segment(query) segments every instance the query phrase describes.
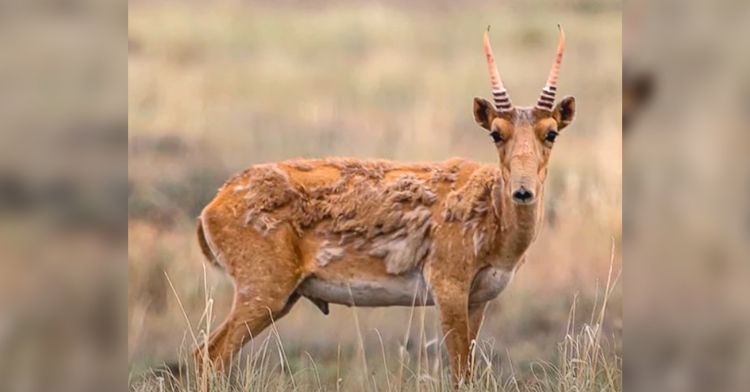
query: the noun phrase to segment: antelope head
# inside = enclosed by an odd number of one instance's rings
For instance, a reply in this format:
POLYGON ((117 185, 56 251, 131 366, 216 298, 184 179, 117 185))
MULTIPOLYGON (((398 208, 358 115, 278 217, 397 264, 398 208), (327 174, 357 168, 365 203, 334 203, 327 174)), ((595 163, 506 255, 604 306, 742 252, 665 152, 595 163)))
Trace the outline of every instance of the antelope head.
POLYGON ((503 85, 496 66, 489 40, 489 26, 484 35, 484 49, 492 87, 493 103, 481 97, 474 98, 473 112, 476 122, 490 134, 497 150, 504 186, 504 197, 519 205, 530 205, 536 203, 543 189, 543 185, 546 178, 548 161, 554 144, 560 132, 573 121, 575 114, 575 98, 568 95, 555 105, 558 76, 565 44, 565 35, 559 24, 559 41, 556 54, 547 81, 535 106, 531 107, 515 107, 503 85))

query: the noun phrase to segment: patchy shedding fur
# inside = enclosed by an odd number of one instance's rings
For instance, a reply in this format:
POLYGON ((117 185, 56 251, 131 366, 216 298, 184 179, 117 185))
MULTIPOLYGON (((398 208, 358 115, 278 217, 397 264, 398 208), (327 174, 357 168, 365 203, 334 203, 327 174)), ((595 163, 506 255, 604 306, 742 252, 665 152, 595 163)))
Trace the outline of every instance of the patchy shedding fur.
POLYGON ((444 203, 443 216, 446 222, 456 221, 463 222, 462 234, 471 233, 474 245, 474 255, 478 256, 481 252, 488 250, 494 237, 498 229, 495 217, 500 215, 501 211, 499 198, 493 198, 493 189, 500 189, 502 179, 499 168, 491 166, 484 166, 477 170, 467 183, 462 187, 451 192, 444 203), (494 213, 491 217, 489 213, 494 213))
POLYGON ((403 223, 402 228, 391 234, 377 237, 371 245, 372 249, 369 253, 370 256, 385 258, 386 271, 391 274, 400 274, 409 271, 413 266, 413 260, 421 261, 428 253, 430 246, 429 234, 431 227, 431 214, 429 209, 425 207, 419 207, 403 214, 401 221, 403 223))
POLYGON ((481 234, 477 229, 492 209, 490 191, 500 176, 496 166, 479 164, 461 159, 455 159, 440 163, 404 165, 382 160, 327 159, 323 160, 298 160, 254 166, 229 181, 237 189, 245 189, 245 224, 267 237, 284 223, 289 224, 301 238, 306 233, 313 233, 325 239, 316 256, 316 263, 323 266, 342 258, 345 247, 350 246, 371 256, 384 259, 388 274, 401 274, 421 265, 432 246, 431 232, 437 216, 446 221, 460 220, 464 222, 464 231, 474 232, 476 253, 491 237, 483 226, 481 234), (458 188, 458 172, 468 170, 474 172, 466 183, 458 188), (445 200, 441 203, 434 203, 440 198, 445 200))

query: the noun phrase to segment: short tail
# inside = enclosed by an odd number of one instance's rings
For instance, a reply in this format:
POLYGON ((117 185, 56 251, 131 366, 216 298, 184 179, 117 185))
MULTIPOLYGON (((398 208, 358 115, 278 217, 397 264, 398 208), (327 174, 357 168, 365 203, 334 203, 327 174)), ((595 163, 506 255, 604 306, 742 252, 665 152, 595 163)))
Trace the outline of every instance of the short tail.
POLYGON ((202 220, 199 216, 197 227, 197 232, 198 242, 200 247, 203 254, 211 265, 220 269, 224 270, 222 265, 217 258, 215 254, 212 250, 206 238, 203 226, 202 220))

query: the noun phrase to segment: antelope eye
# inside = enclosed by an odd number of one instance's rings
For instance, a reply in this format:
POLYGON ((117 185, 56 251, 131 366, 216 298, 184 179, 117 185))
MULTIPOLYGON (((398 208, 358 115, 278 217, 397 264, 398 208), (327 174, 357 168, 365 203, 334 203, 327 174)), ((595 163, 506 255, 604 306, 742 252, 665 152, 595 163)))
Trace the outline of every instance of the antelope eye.
POLYGON ((497 130, 490 132, 490 135, 493 139, 495 143, 499 143, 505 141, 497 130))
POLYGON ((545 138, 545 141, 550 143, 554 143, 555 140, 559 133, 553 130, 549 130, 545 138))

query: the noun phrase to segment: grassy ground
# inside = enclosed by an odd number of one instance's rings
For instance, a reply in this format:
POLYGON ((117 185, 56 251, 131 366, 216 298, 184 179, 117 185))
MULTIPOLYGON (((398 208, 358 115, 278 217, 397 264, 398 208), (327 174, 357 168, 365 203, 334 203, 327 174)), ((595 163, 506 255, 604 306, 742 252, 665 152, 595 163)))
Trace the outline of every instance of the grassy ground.
MULTIPOLYGON (((304 350, 288 337, 283 337, 278 325, 272 325, 268 334, 251 342, 251 350, 236 363, 225 377, 191 372, 179 381, 170 375, 157 372, 146 373, 131 380, 131 389, 139 392, 171 390, 182 391, 319 391, 323 390, 398 391, 452 391, 445 348, 439 336, 430 333, 427 318, 423 309, 412 308, 410 312, 410 324, 405 330, 417 329, 416 339, 411 339, 408 333, 401 339, 393 339, 395 344, 388 344, 379 330, 363 331, 357 311, 351 311, 351 319, 357 330, 357 343, 334 343, 331 348, 336 352, 304 350), (379 341, 366 343, 368 331, 376 334, 379 341)), ((521 367, 528 366, 528 370, 517 369, 518 364, 496 351, 501 348, 493 339, 481 339, 473 349, 473 378, 458 389, 465 391, 622 391, 622 364, 619 349, 611 346, 612 341, 606 337, 603 328, 612 293, 616 290, 619 279, 610 269, 603 291, 603 298, 597 298, 588 320, 579 325, 575 320, 579 319, 577 302, 571 307, 565 337, 555 347, 554 358, 549 361, 538 359, 521 367)), ((205 341, 211 327, 207 322, 199 333, 191 333, 186 339, 196 345, 205 341)), ((213 306, 210 296, 206 296, 206 305, 201 322, 211 318, 213 306)), ((184 355, 182 362, 185 367, 193 365, 184 355)))
MULTIPOLYGON (((621 27, 619 3, 577 1, 565 7, 555 2, 518 3, 431 7, 424 3, 331 2, 328 7, 224 2, 201 3, 136 1, 129 5, 129 342, 134 391, 159 390, 158 382, 138 384, 138 374, 149 366, 177 358, 206 327, 207 297, 211 314, 209 328, 220 323, 231 302, 231 283, 218 272, 204 269, 194 234, 194 218, 230 174, 254 163, 297 157, 337 155, 430 161, 459 155, 493 163, 495 153, 484 131, 474 124, 470 111, 473 96, 489 96, 489 82, 481 50, 481 36, 488 23, 500 72, 516 104, 533 104, 543 86, 555 48, 558 22, 566 29, 567 45, 559 86, 560 94, 577 96, 577 121, 561 135, 553 154, 547 186, 548 222, 512 285, 490 307, 481 332, 477 360, 480 377, 473 390, 620 390, 621 288, 615 284, 605 312, 600 313, 610 264, 618 272, 621 267, 621 141, 620 137, 621 27)), ((352 309, 333 305, 328 317, 303 300, 292 312, 245 350, 254 390, 441 390, 448 373, 439 358, 440 334, 434 309, 352 309)))

